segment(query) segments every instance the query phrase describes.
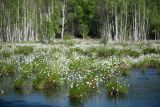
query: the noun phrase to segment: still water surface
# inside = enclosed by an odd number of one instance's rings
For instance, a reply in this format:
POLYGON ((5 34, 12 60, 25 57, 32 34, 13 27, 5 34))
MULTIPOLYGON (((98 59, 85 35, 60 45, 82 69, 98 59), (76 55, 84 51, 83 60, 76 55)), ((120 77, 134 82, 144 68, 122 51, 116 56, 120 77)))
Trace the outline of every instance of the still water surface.
POLYGON ((128 81, 130 85, 128 93, 124 96, 120 97, 111 97, 107 96, 106 91, 102 91, 102 93, 100 93, 92 97, 81 103, 71 102, 68 97, 68 93, 64 89, 60 90, 51 90, 37 91, 31 90, 33 91, 26 91, 31 89, 27 89, 26 88, 24 92, 16 92, 12 90, 9 87, 8 83, 6 82, 1 84, 1 88, 5 89, 5 94, 1 95, 0 96, 0 107, 160 107, 160 75, 158 75, 155 69, 151 68, 147 69, 145 73, 142 73, 141 70, 137 69, 132 70, 131 75, 131 77, 129 77, 128 81))

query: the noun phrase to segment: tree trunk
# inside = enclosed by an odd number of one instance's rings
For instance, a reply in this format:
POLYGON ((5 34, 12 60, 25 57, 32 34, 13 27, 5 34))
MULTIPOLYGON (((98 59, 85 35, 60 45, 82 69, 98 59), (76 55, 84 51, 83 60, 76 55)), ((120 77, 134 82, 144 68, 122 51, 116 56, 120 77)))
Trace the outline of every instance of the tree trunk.
POLYGON ((64 35, 64 31, 65 19, 65 13, 66 1, 64 0, 62 2, 62 28, 61 35, 61 39, 63 39, 64 35))
POLYGON ((118 24, 117 11, 117 7, 115 7, 115 40, 117 43, 118 39, 118 34, 119 36, 118 28, 118 24))
POLYGON ((137 33, 137 12, 135 7, 134 16, 134 40, 137 41, 138 40, 137 33))

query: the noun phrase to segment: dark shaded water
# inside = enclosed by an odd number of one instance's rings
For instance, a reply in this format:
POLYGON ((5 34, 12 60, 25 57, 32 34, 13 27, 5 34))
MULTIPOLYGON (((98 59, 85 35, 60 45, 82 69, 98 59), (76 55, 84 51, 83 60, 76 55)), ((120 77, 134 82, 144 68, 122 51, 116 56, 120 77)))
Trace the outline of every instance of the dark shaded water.
POLYGON ((26 91, 30 89, 24 89, 27 90, 21 93, 20 92, 16 93, 16 92, 7 88, 5 89, 6 93, 2 95, 0 95, 0 107, 160 107, 160 75, 158 75, 155 69, 147 69, 145 73, 143 73, 138 69, 134 69, 131 75, 131 76, 128 81, 130 84, 129 90, 128 94, 122 97, 119 97, 115 98, 107 96, 107 95, 105 91, 88 99, 88 100, 81 103, 70 102, 67 93, 63 89, 61 90, 56 90, 37 91, 26 91))

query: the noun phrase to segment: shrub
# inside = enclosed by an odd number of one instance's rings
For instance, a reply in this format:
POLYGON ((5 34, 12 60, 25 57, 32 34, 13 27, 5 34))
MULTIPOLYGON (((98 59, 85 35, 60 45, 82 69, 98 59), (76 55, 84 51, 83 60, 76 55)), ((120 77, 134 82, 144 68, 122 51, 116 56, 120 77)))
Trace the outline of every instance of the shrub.
POLYGON ((31 46, 17 46, 15 50, 14 51, 15 54, 22 54, 27 56, 28 55, 33 52, 33 47, 31 46))

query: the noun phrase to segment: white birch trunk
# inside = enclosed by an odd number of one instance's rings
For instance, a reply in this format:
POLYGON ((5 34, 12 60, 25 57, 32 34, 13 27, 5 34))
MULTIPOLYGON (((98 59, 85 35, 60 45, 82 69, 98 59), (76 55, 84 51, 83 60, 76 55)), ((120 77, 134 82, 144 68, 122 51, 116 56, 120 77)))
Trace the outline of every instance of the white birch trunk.
POLYGON ((134 40, 137 41, 138 40, 137 33, 137 12, 135 7, 135 11, 134 22, 134 40))
POLYGON ((63 0, 62 3, 62 24, 61 35, 61 39, 63 39, 64 35, 64 31, 65 19, 65 14, 66 2, 67 1, 63 0))
POLYGON ((118 22, 117 17, 117 13, 115 13, 115 41, 118 41, 118 32, 119 34, 118 29, 118 22))

